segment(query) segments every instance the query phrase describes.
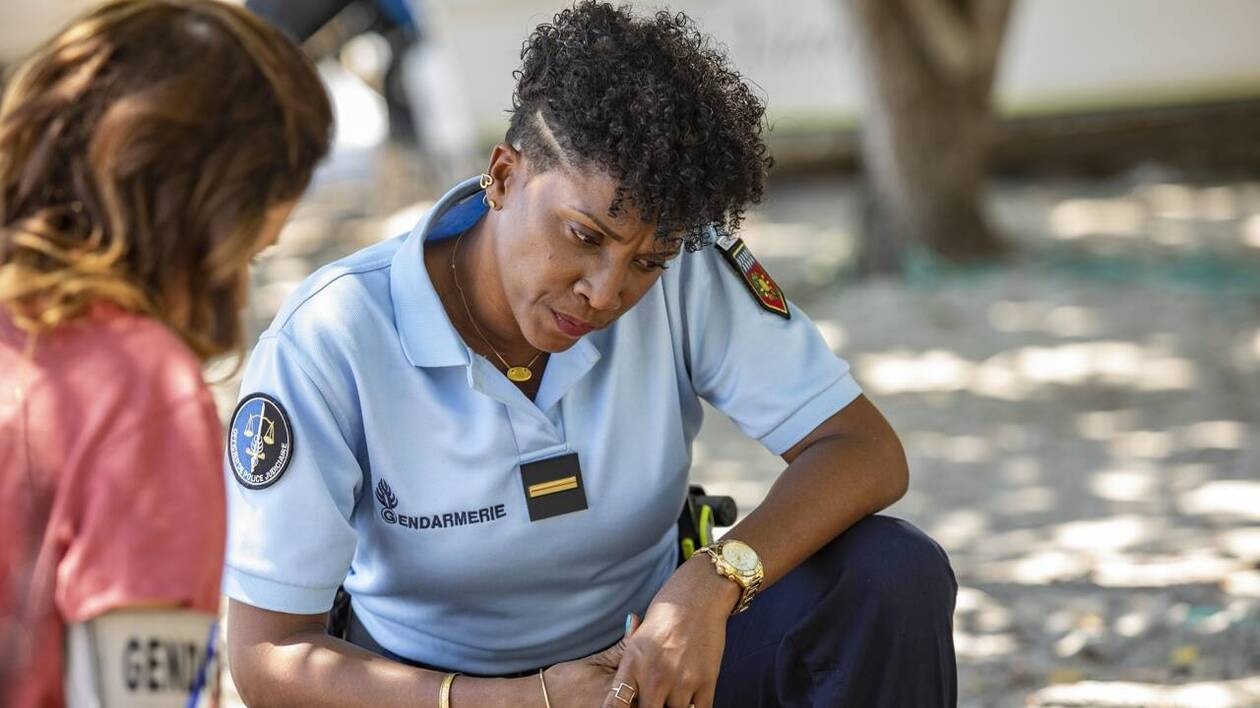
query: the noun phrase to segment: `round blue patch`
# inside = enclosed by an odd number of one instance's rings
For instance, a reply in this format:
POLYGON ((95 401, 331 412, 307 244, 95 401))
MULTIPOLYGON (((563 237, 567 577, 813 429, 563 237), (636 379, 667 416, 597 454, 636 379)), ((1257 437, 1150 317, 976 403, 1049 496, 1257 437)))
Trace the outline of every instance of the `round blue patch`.
POLYGON ((255 393, 244 397, 236 409, 232 420, 227 452, 235 477, 240 484, 250 489, 263 489, 277 482, 291 462, 293 453, 293 435, 289 417, 279 402, 266 394, 255 393))

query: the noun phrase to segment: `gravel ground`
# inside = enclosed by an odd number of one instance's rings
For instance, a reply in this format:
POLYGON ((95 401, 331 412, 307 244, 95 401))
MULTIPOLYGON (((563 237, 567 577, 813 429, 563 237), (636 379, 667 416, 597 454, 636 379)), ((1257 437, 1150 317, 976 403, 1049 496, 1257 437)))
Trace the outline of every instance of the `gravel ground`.
MULTIPOLYGON (((747 240, 790 295, 814 319, 903 438, 911 463, 912 489, 889 513, 909 519, 936 537, 950 552, 961 586, 955 625, 963 706, 1227 706, 1260 705, 1260 252, 1260 185, 1219 180, 1195 183, 1151 167, 1109 181, 1000 181, 990 195, 991 210, 1023 255, 1001 268, 950 270, 920 258, 907 278, 854 281, 846 275, 852 257, 856 187, 845 177, 776 185, 747 228, 747 240)), ((320 264, 409 227, 426 206, 414 201, 412 164, 400 152, 342 157, 323 176, 276 247, 258 266, 250 322, 258 332, 293 285, 320 264)), ((733 494, 745 511, 758 503, 781 468, 779 461, 712 411, 697 442, 695 477, 713 492, 733 494)), ((236 377, 228 376, 215 390, 226 417, 236 395, 236 377)))
MULTIPOLYGON (((854 191, 838 180, 779 187, 749 238, 775 274, 806 294, 803 305, 904 439, 912 469, 911 490, 889 513, 913 520, 949 550, 962 587, 955 621, 962 705, 1260 705, 1260 414, 1260 189, 1254 184, 1185 184, 1158 170, 1148 169, 1105 182, 1000 183, 991 191, 991 209, 1023 255, 1002 268, 951 270, 923 262, 908 279, 850 282, 845 276, 854 191)), ((717 415, 703 430, 697 476, 752 507, 778 470, 777 462, 717 415)))

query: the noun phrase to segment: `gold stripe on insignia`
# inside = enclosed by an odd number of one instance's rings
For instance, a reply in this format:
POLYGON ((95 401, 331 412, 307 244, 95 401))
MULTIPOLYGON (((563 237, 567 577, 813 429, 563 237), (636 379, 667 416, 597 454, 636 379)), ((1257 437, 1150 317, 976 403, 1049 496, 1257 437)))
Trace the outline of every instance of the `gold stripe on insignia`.
POLYGON ((528 495, 530 499, 579 488, 576 475, 568 477, 528 486, 528 495))

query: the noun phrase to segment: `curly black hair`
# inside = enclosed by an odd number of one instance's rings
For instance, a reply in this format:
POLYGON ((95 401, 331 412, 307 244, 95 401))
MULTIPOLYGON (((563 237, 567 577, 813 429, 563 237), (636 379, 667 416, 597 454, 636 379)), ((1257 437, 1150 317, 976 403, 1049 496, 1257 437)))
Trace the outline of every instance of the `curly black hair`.
POLYGON ((619 184, 608 210, 617 216, 628 202, 643 220, 657 223, 657 239, 674 243, 681 239, 691 252, 708 244, 708 224, 725 233, 739 230, 746 206, 761 201, 767 171, 774 164, 761 137, 765 108, 736 70, 728 66, 725 51, 713 45, 686 14, 661 11, 650 17, 635 18, 628 7, 585 1, 557 13, 552 22, 539 25, 524 42, 507 137, 539 169, 548 170, 562 163, 605 169, 619 184))

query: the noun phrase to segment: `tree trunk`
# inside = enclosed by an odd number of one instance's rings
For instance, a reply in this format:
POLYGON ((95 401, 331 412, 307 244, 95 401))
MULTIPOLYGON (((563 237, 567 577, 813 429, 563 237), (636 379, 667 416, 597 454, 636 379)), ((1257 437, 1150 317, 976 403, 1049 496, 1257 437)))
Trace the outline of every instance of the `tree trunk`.
POLYGON ((900 272, 909 245, 918 242, 950 261, 965 262, 995 258, 1007 253, 1007 247, 990 226, 980 204, 994 133, 994 118, 989 98, 1001 42, 1009 14, 1009 0, 846 0, 856 30, 858 54, 863 65, 867 108, 862 130, 862 156, 868 185, 859 269, 865 273, 900 272))

